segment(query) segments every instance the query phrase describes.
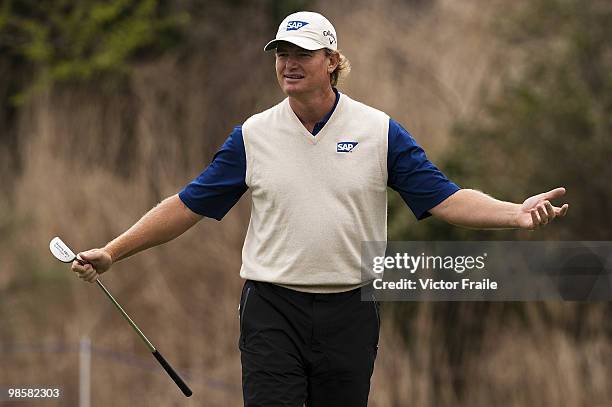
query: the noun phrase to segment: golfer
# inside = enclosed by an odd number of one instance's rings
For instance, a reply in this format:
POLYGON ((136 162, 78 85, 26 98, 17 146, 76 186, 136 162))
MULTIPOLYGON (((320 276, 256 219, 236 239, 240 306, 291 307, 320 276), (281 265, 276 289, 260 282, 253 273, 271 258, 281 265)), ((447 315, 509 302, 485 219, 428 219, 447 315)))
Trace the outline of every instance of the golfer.
POLYGON ((338 37, 332 24, 320 14, 300 11, 285 18, 279 27, 276 37, 263 48, 275 52, 277 83, 287 97, 277 105, 255 115, 233 130, 209 166, 180 192, 161 202, 124 233, 102 248, 83 252, 80 256, 91 264, 83 266, 74 261, 72 268, 84 280, 92 282, 116 262, 145 249, 176 238, 204 217, 221 220, 248 188, 252 193, 251 217, 242 252, 241 276, 245 281, 240 302, 240 340, 244 406, 366 407, 380 329, 378 303, 361 301, 361 287, 369 288, 360 271, 360 249, 363 241, 385 241, 387 237, 387 186, 397 191, 419 220, 432 215, 449 223, 470 228, 512 228, 535 229, 565 215, 569 206, 555 207, 549 201, 565 194, 563 187, 530 197, 521 204, 500 201, 475 190, 459 188, 436 168, 408 132, 385 113, 354 100, 335 89, 339 79, 350 71, 349 60, 338 51, 338 37))

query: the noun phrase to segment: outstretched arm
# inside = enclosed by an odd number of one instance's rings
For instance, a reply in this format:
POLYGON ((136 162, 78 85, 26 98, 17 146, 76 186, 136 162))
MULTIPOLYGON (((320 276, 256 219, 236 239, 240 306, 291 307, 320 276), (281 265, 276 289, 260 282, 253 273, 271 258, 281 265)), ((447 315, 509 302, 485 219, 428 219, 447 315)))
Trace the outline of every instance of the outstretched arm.
POLYGON ((169 241, 179 236, 200 220, 202 216, 195 213, 185 206, 177 194, 167 198, 148 212, 136 223, 125 232, 110 242, 104 248, 94 249, 79 253, 80 257, 89 263, 82 265, 75 261, 72 265, 72 270, 78 273, 80 278, 93 283, 98 275, 108 270, 113 263, 146 249, 169 241))
POLYGON ((550 200, 561 197, 565 194, 565 188, 557 188, 550 191, 533 196, 527 199, 521 204, 512 203, 498 200, 476 190, 464 189, 458 191, 429 211, 434 216, 454 225, 477 229, 503 229, 518 228, 532 230, 550 223, 555 217, 563 217, 567 212, 569 205, 564 203, 561 207, 556 207, 551 204, 550 200))

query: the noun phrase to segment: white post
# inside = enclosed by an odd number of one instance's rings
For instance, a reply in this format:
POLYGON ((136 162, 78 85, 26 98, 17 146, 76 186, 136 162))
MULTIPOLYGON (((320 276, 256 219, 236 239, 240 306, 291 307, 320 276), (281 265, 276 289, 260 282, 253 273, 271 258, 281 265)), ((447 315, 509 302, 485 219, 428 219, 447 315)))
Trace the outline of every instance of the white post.
POLYGON ((90 407, 90 384, 91 362, 91 342, 89 337, 83 336, 80 341, 79 356, 79 407, 90 407))

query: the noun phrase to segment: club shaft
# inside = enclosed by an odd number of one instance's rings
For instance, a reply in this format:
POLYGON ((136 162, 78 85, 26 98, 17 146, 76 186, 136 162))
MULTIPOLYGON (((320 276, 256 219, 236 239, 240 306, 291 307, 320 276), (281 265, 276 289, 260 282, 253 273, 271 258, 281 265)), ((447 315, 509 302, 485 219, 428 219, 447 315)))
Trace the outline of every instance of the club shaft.
POLYGON ((134 322, 123 309, 101 282, 97 278, 96 282, 99 286, 105 293, 107 296, 113 303, 123 316, 137 333, 145 343, 151 352, 156 352, 156 348, 154 346, 147 338, 134 322))
MULTIPOLYGON (((105 294, 112 302, 124 318, 141 338, 152 354, 183 393, 186 397, 190 397, 193 393, 189 387, 172 367, 159 352, 143 333, 106 288, 98 278, 95 281, 105 294)), ((58 238, 54 238, 50 244, 51 251, 57 259, 63 262, 67 262, 66 255, 70 254, 74 256, 73 252, 58 238)), ((71 261, 75 260, 83 266, 88 263, 77 255, 71 261)))
POLYGON ((101 282, 96 278, 96 282, 124 317, 145 343, 153 355, 171 378, 177 385, 186 397, 190 397, 192 395, 192 391, 189 387, 178 374, 153 345, 146 337, 134 322, 123 309, 101 282))

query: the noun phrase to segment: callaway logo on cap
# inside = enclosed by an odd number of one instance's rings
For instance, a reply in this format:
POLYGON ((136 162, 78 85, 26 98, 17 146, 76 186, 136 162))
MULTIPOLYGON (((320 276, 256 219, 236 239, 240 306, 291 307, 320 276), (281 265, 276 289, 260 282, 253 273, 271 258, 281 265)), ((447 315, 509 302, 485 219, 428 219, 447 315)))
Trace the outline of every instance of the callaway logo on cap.
POLYGON ((286 17, 280 25, 275 39, 269 42, 264 48, 265 52, 276 48, 279 41, 286 41, 308 50, 316 50, 326 48, 337 50, 337 39, 335 30, 331 23, 325 17, 320 14, 312 12, 297 12, 286 17))

